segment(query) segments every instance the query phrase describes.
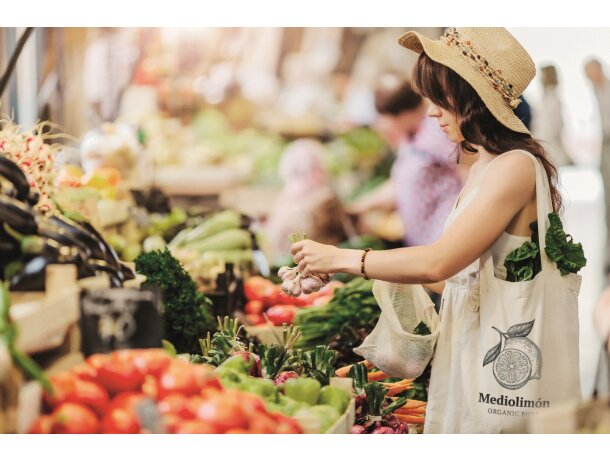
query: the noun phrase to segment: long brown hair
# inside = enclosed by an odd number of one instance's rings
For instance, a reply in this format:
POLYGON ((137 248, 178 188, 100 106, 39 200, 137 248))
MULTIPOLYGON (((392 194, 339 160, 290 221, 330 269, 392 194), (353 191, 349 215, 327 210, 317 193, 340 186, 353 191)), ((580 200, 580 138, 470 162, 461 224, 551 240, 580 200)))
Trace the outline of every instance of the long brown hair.
POLYGON ((512 131, 499 122, 491 113, 482 100, 470 84, 449 67, 436 62, 422 52, 413 71, 413 84, 420 93, 438 106, 456 115, 460 125, 460 130, 465 140, 461 142, 461 150, 472 153, 476 152, 475 146, 482 146, 488 152, 495 155, 499 155, 508 151, 518 149, 527 151, 540 160, 545 170, 549 180, 552 202, 555 211, 559 212, 562 208, 562 199, 558 189, 556 168, 549 160, 542 145, 529 134, 512 131))

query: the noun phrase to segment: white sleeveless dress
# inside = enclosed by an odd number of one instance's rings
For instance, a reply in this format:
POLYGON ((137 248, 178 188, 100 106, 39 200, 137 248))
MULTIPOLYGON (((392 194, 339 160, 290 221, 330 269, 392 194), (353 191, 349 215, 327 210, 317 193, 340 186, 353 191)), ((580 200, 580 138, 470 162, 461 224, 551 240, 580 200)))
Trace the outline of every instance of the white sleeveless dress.
MULTIPOLYGON (((470 382, 470 369, 476 366, 480 366, 479 357, 469 349, 469 337, 478 330, 479 314, 476 310, 478 305, 479 259, 446 281, 440 308, 440 331, 432 367, 424 433, 478 433, 487 431, 469 411, 469 405, 463 400, 464 390, 470 382)), ((506 270, 503 263, 509 253, 532 238, 511 235, 504 232, 492 246, 492 251, 496 277, 506 279, 506 270)), ((457 202, 444 225, 446 230, 476 195, 478 189, 474 189, 457 202)))

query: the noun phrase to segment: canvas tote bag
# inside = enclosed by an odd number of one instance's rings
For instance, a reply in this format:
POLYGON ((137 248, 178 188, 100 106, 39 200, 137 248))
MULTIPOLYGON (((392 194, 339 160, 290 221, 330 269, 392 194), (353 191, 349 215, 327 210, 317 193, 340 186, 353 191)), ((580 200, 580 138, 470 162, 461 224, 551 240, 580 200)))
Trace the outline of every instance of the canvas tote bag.
MULTIPOLYGON (((479 418, 475 424, 490 432, 504 432, 525 426, 526 418, 567 401, 575 402, 581 399, 580 376, 579 372, 578 299, 581 277, 575 274, 561 275, 554 262, 541 250, 541 271, 530 281, 510 282, 496 278, 490 249, 480 260, 480 330, 474 348, 478 353, 471 358, 477 360, 469 374, 473 378, 464 382, 464 393, 475 417, 479 418)), ((549 215, 553 210, 547 176, 540 162, 528 153, 536 165, 537 216, 539 229, 539 247, 544 248, 549 215)))

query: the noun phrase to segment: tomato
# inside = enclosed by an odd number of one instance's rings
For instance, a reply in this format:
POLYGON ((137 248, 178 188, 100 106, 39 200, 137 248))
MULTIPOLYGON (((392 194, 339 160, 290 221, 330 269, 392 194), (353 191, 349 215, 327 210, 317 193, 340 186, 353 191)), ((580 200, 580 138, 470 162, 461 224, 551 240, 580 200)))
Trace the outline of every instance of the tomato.
POLYGON ((76 376, 68 372, 64 372, 51 376, 49 379, 53 389, 53 395, 46 392, 43 395, 43 401, 48 408, 53 409, 66 401, 69 395, 73 393, 76 379, 76 376))
POLYGON ((280 291, 276 294, 275 301, 274 305, 281 305, 279 304, 288 305, 303 306, 308 304, 310 302, 308 295, 302 295, 298 297, 293 297, 283 292, 280 287, 280 291))
POLYGON ((66 402, 70 402, 87 406, 94 410, 98 414, 103 413, 109 401, 109 396, 107 391, 99 385, 93 382, 77 379, 74 382, 73 390, 66 398, 66 402))
POLYGON ((184 421, 182 418, 174 414, 169 413, 162 416, 161 419, 166 433, 171 434, 175 433, 178 428, 184 421))
POLYGON ((133 361, 135 366, 142 374, 147 375, 159 376, 171 363, 172 359, 168 353, 161 349, 147 349, 143 350, 138 350, 133 356, 133 361))
POLYGON ((248 302, 247 302, 245 306, 244 310, 246 314, 256 315, 260 315, 264 312, 265 308, 264 303, 260 300, 252 300, 248 302))
POLYGON ((44 415, 37 418, 34 422, 29 429, 28 434, 52 434, 53 418, 51 415, 44 415))
POLYGON ((98 432, 100 428, 100 424, 94 412, 85 406, 73 403, 63 403, 55 409, 51 416, 53 417, 52 433, 57 434, 94 434, 98 432))
POLYGON ((158 400, 159 394, 159 385, 157 380, 151 375, 146 375, 141 388, 142 393, 154 400, 158 400))
POLYGON ((85 360, 85 364, 86 364, 92 367, 96 370, 99 370, 103 365, 105 363, 110 360, 111 355, 99 353, 91 355, 85 360))
POLYGON ((277 424, 275 420, 270 416, 264 413, 258 413, 250 418, 249 429, 251 433, 260 434, 271 434, 275 433, 277 424))
POLYGON ((214 371, 215 368, 207 365, 192 364, 188 366, 194 377, 199 389, 206 387, 211 387, 221 389, 223 388, 219 378, 214 371))
POLYGON ((249 301, 256 300, 263 300, 265 290, 269 287, 273 285, 270 281, 262 277, 258 276, 253 276, 255 277, 251 277, 244 282, 244 293, 246 297, 249 301))
POLYGON ((241 407, 239 397, 243 394, 235 391, 235 396, 227 390, 223 396, 217 397, 202 401, 198 406, 196 414, 198 419, 214 425, 220 432, 224 432, 233 428, 247 428, 248 421, 241 407))
POLYGON ((254 432, 241 428, 234 428, 226 431, 225 434, 251 434, 254 432))
POLYGON ((86 362, 76 366, 71 369, 71 372, 80 379, 83 380, 92 382, 97 383, 97 369, 91 365, 86 362))
POLYGON ((195 417, 193 411, 189 410, 189 405, 190 399, 178 393, 174 393, 167 396, 160 401, 158 403, 157 407, 160 414, 165 415, 167 414, 176 415, 184 419, 190 419, 195 417))
POLYGON ((298 307, 291 305, 277 305, 272 307, 267 311, 267 315, 270 321, 276 326, 281 326, 283 323, 292 324, 298 309, 298 307))
POLYGON ((204 378, 201 372, 197 375, 197 371, 193 369, 193 366, 181 361, 173 360, 170 365, 160 376, 158 381, 159 385, 159 398, 163 398, 172 393, 179 393, 187 396, 199 393, 201 388, 200 384, 204 378))
POLYGON ((257 395, 250 393, 240 393, 239 398, 242 409, 244 413, 247 417, 251 419, 261 413, 266 413, 265 405, 263 399, 257 395))
POLYGON ((127 409, 119 408, 114 408, 105 415, 102 421, 102 432, 105 434, 136 434, 140 433, 140 424, 135 414, 127 409))
POLYGON ((204 421, 198 420, 188 420, 177 424, 175 431, 176 434, 219 434, 221 433, 215 425, 204 421))
POLYGON ((287 416, 280 413, 274 413, 269 415, 274 419, 276 423, 275 432, 278 434, 299 434, 303 433, 302 429, 298 421, 293 418, 287 416))
POLYGON ((107 388, 110 393, 117 394, 122 392, 139 390, 144 382, 144 374, 135 366, 132 354, 121 354, 113 353, 112 357, 101 365, 98 371, 98 380, 103 386, 107 388))
POLYGON ((146 399, 149 399, 147 395, 141 392, 131 391, 133 392, 125 392, 118 395, 113 399, 107 407, 107 411, 111 411, 117 408, 120 408, 128 410, 135 411, 137 404, 146 399))
POLYGON ((327 305, 333 298, 333 296, 331 295, 323 295, 325 296, 320 296, 314 299, 311 304, 313 306, 327 305))
POLYGON ((263 316, 258 314, 248 314, 247 313, 246 318, 249 324, 253 325, 257 325, 264 324, 265 320, 263 316))

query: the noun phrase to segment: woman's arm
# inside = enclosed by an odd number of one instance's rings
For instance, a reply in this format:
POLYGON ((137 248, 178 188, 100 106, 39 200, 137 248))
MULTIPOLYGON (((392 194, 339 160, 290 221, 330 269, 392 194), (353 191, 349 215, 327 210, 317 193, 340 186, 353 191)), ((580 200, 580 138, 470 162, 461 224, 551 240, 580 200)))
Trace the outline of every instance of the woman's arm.
MULTIPOLYGON (((533 161, 524 155, 516 153, 506 153, 490 167, 473 202, 465 208, 438 241, 431 245, 382 251, 371 251, 366 258, 366 273, 369 278, 407 284, 431 284, 446 280, 468 266, 490 248, 520 210, 533 200, 535 189, 535 170, 533 161)), ((360 276, 360 270, 362 251, 341 249, 307 240, 293 244, 291 250, 301 273, 326 273, 343 272, 360 276)))
POLYGON ((445 281, 441 281, 441 282, 429 284, 423 284, 423 287, 437 294, 442 295, 445 287, 445 281))

